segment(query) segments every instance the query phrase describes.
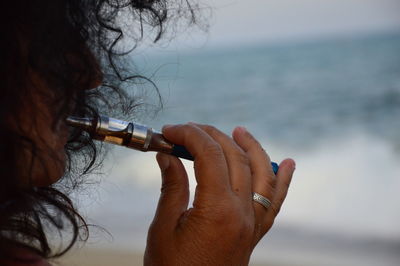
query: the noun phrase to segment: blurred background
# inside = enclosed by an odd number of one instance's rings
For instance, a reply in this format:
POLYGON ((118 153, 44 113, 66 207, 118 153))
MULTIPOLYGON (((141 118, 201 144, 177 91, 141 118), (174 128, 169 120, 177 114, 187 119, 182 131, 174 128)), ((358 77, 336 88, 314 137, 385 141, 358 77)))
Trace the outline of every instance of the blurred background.
MULTIPOLYGON (((163 124, 195 121, 214 125, 229 134, 236 125, 244 126, 260 140, 272 159, 278 162, 287 157, 295 158, 297 167, 287 200, 273 228, 257 247, 250 262, 254 265, 400 265, 400 23, 400 0, 339 0, 331 1, 309 0, 214 0, 201 2, 211 8, 208 33, 189 28, 169 42, 136 50, 132 55, 132 59, 143 74, 150 77, 157 85, 165 106, 158 113, 138 114, 138 121, 159 129, 163 124)), ((78 250, 65 260, 72 265, 141 265, 141 257, 145 247, 147 230, 155 210, 159 194, 160 176, 154 154, 148 154, 117 147, 112 150, 102 175, 95 178, 100 181, 75 197, 88 222, 105 228, 108 232, 95 227, 84 250, 78 250)), ((155 89, 150 89, 139 94, 148 103, 147 108, 158 104, 155 89)), ((191 163, 185 162, 191 177, 192 192, 195 186, 191 163)))

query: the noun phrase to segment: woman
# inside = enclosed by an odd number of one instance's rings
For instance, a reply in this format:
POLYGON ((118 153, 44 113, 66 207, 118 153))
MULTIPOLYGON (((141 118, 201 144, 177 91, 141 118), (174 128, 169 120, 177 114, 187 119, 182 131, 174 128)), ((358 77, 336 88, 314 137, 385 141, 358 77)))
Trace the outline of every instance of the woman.
MULTIPOLYGON (((13 1, 3 6, 1 63, 1 151, 0 226, 0 265, 49 265, 48 259, 61 256, 77 241, 88 239, 88 227, 67 195, 69 191, 85 181, 85 175, 100 164, 99 149, 87 134, 77 129, 69 130, 64 121, 68 115, 96 117, 99 113, 108 114, 117 107, 119 113, 129 116, 138 104, 122 87, 135 86, 137 82, 150 81, 136 73, 130 73, 130 67, 124 60, 127 50, 124 36, 129 35, 137 44, 147 31, 157 42, 169 27, 165 25, 179 17, 191 24, 196 22, 196 7, 189 1, 163 1, 139 0, 133 1, 67 0, 13 1), (73 237, 67 241, 55 240, 56 235, 73 237)), ((157 156, 163 180, 159 205, 149 232, 144 261, 145 265, 246 265, 256 244, 270 228, 285 198, 295 166, 293 160, 288 159, 282 162, 276 177, 271 169, 268 156, 257 141, 242 126, 235 129, 231 138, 211 126, 192 124, 172 125, 163 128, 163 135, 173 143, 184 145, 196 158, 194 163, 197 185, 193 208, 187 209, 189 193, 187 175, 179 159, 163 154, 157 156), (270 206, 252 200, 253 191, 272 201, 270 206)))

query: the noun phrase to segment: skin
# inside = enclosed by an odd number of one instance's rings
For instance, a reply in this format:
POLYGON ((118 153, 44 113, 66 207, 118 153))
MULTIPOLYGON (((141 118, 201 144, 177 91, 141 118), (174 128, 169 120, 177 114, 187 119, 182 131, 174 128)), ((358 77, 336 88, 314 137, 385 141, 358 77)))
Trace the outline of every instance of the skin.
POLYGON ((271 168, 269 157, 256 139, 244 127, 236 127, 231 138, 214 127, 190 123, 191 124, 167 126, 163 128, 163 135, 172 142, 178 144, 183 145, 195 156, 194 167, 197 184, 193 206, 188 210, 189 194, 188 179, 187 174, 180 160, 175 157, 161 153, 157 155, 157 160, 161 170, 163 180, 160 199, 153 222, 149 229, 147 246, 144 258, 144 265, 248 265, 251 253, 256 245, 272 226, 286 196, 295 167, 295 162, 291 159, 284 160, 280 165, 276 177, 271 168), (272 206, 267 209, 258 203, 251 200, 253 191, 265 196, 272 201, 272 206))

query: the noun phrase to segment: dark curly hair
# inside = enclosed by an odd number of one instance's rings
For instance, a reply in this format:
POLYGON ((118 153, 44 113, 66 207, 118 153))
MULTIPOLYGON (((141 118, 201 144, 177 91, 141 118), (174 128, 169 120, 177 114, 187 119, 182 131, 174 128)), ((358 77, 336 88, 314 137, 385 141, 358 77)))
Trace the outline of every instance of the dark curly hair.
POLYGON ((96 117, 100 113, 119 112, 120 115, 131 116, 140 102, 123 88, 146 84, 153 88, 157 89, 151 80, 137 73, 126 56, 145 37, 157 42, 167 30, 175 31, 178 23, 168 24, 178 18, 188 24, 197 24, 194 10, 199 9, 187 0, 44 0, 39 1, 25 0, 13 0, 2 4, 1 29, 2 42, 0 52, 1 59, 0 146, 0 169, 1 173, 0 200, 0 260, 14 255, 11 248, 16 246, 31 250, 44 258, 58 257, 67 252, 78 239, 86 240, 88 236, 88 226, 79 214, 67 194, 84 180, 84 176, 101 163, 102 151, 85 132, 76 129, 71 131, 65 150, 67 157, 67 165, 62 181, 48 187, 21 186, 18 180, 19 150, 28 148, 36 157, 24 164, 31 165, 40 160, 34 141, 27 136, 19 134, 7 124, 6 120, 10 117, 18 121, 20 107, 36 88, 30 85, 29 73, 32 69, 42 77, 57 97, 51 103, 57 113, 58 120, 63 119, 71 113, 78 116, 96 117), (67 233, 70 239, 56 250, 50 242, 50 234, 53 238, 55 231, 61 237, 67 233), (91 89, 93 79, 99 77, 103 80, 101 86, 91 89))

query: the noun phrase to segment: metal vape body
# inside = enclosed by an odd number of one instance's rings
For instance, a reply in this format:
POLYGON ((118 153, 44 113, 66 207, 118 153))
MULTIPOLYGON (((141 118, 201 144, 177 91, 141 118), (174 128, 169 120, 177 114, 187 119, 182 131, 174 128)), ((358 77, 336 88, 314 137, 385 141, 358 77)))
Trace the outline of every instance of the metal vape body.
MULTIPOLYGON (((156 151, 174 155, 174 156, 194 161, 193 156, 182 146, 173 144, 166 140, 160 132, 155 131, 151 128, 137 123, 123 121, 105 116, 100 116, 96 119, 88 118, 80 118, 71 116, 66 119, 67 124, 71 126, 80 128, 90 133, 93 139, 143 151, 156 151)), ((271 165, 274 172, 276 174, 278 170, 278 165, 272 161, 271 165)))

